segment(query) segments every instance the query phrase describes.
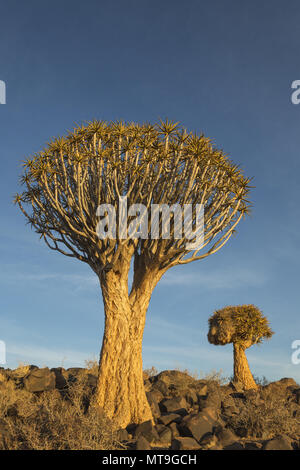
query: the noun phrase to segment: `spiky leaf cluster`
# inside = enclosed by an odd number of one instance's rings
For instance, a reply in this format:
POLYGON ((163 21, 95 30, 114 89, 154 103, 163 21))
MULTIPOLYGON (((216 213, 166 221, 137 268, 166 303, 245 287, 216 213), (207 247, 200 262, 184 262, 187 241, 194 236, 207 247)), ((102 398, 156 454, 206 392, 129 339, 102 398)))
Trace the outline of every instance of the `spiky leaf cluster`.
POLYGON ((188 132, 176 123, 167 120, 154 125, 118 122, 93 121, 78 127, 64 137, 56 138, 49 142, 44 149, 24 162, 24 173, 20 180, 25 190, 14 197, 28 221, 50 248, 88 263, 98 273, 109 266, 113 266, 120 256, 123 249, 132 250, 133 254, 157 263, 164 269, 177 264, 184 264, 216 252, 229 240, 242 217, 250 211, 248 197, 250 179, 245 177, 237 166, 220 150, 216 149, 208 138, 188 132), (185 239, 157 240, 130 239, 126 240, 112 239, 99 240, 96 231, 97 220, 96 209, 102 203, 112 204, 118 212, 118 197, 127 195, 129 205, 142 202, 148 209, 151 204, 203 204, 205 208, 205 236, 201 254, 193 252, 192 257, 185 247, 185 239))
MULTIPOLYGON (((247 343, 252 344, 261 343, 263 339, 269 339, 274 334, 269 325, 268 319, 264 316, 259 308, 252 304, 247 305, 228 306, 216 311, 208 320, 210 332, 213 327, 218 327, 218 332, 227 331, 229 340, 228 342, 239 343, 247 343)), ((217 333, 214 338, 216 343, 218 340, 217 333)))

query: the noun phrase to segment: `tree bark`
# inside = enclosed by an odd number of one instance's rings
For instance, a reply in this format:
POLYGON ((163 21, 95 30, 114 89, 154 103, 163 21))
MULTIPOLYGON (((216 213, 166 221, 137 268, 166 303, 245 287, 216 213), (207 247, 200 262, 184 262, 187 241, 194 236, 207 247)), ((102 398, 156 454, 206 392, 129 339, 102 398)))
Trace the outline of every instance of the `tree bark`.
POLYGON ((254 380, 251 372, 249 366, 245 352, 245 348, 242 344, 233 343, 234 355, 234 381, 239 383, 243 386, 245 390, 252 389, 257 389, 258 387, 254 380))
POLYGON ((107 272, 100 280, 104 302, 105 318, 105 328, 99 366, 99 374, 96 395, 97 402, 108 418, 112 420, 114 428, 121 429, 132 423, 141 423, 148 420, 153 420, 152 413, 145 393, 143 375, 142 350, 142 341, 147 309, 154 286, 158 280, 155 283, 155 277, 144 275, 139 283, 139 289, 135 288, 130 298, 128 294, 128 277, 123 269, 118 272, 107 272))

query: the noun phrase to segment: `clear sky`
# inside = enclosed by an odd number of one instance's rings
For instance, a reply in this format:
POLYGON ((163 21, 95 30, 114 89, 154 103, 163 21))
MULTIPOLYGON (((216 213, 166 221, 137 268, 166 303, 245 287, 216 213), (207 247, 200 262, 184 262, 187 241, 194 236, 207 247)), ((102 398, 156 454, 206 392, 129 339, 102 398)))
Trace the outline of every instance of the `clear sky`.
POLYGON ((271 340, 260 346, 253 346, 247 354, 254 375, 275 379, 288 376, 300 381, 300 366, 291 363, 291 342, 300 338, 299 266, 300 192, 299 182, 300 106, 291 103, 291 83, 300 78, 300 3, 296 0, 255 0, 244 2, 237 0, 150 0, 85 0, 28 0, 24 2, 12 0, 1 3, 0 32, 0 77, 7 85, 7 104, 0 106, 1 209, 0 250, 1 273, 0 320, 0 337, 7 345, 7 367, 16 367, 20 361, 41 366, 84 366, 84 359, 97 358, 100 350, 104 322, 101 292, 93 272, 84 264, 50 251, 30 228, 12 200, 17 191, 22 160, 41 149, 52 136, 62 135, 75 124, 95 118, 105 120, 154 121, 166 117, 180 122, 190 130, 205 133, 254 179, 252 193, 253 211, 251 217, 239 224, 237 235, 218 253, 203 260, 170 270, 155 290, 148 312, 143 351, 144 368, 154 366, 158 369, 185 368, 204 374, 220 368, 227 377, 232 371, 232 346, 212 346, 207 341, 207 320, 214 310, 230 304, 254 303, 267 315, 275 334, 271 340))

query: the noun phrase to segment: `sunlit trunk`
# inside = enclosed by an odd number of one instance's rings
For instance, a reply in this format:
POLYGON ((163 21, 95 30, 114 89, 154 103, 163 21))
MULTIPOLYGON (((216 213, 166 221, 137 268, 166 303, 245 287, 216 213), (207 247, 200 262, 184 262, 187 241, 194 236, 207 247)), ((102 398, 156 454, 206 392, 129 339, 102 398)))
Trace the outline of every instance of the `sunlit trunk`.
POLYGON ((254 380, 248 364, 247 358, 245 353, 245 349, 241 344, 233 343, 234 353, 234 381, 239 382, 243 386, 245 390, 250 389, 254 389, 258 388, 258 387, 254 380))
POLYGON ((139 291, 138 295, 133 295, 131 300, 128 295, 128 288, 126 276, 122 277, 117 273, 109 272, 101 281, 105 312, 105 328, 99 366, 99 375, 96 395, 98 404, 104 411, 107 417, 113 420, 114 427, 123 428, 132 423, 139 423, 153 419, 152 413, 146 397, 143 378, 142 343, 146 314, 152 291, 153 283, 144 278, 143 283, 144 288, 139 291))

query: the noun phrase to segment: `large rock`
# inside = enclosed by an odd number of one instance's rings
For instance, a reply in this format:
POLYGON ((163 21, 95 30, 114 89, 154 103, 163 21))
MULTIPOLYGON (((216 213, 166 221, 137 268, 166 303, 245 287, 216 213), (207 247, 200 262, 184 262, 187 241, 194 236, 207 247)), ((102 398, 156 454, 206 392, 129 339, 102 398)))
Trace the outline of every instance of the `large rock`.
POLYGON ((165 382, 168 386, 169 387, 174 388, 180 388, 182 389, 188 387, 190 384, 195 383, 195 379, 188 374, 188 373, 175 370, 167 370, 160 373, 156 376, 156 381, 160 380, 165 382))
POLYGON ((75 376, 83 373, 87 370, 81 367, 72 367, 74 368, 69 368, 67 369, 67 373, 71 374, 75 376))
POLYGON ((263 450, 292 450, 291 440, 286 436, 278 436, 274 438, 265 442, 263 446, 263 450))
POLYGON ((297 387, 298 384, 297 383, 293 378, 283 378, 277 381, 272 383, 277 383, 281 385, 286 387, 290 386, 297 387))
POLYGON ((150 443, 159 441, 159 436, 152 422, 150 420, 145 422, 138 425, 135 429, 134 434, 135 438, 139 438, 139 436, 142 436, 150 443))
POLYGON ((48 367, 40 369, 33 369, 24 377, 23 381, 25 389, 30 392, 38 392, 49 391, 55 389, 56 382, 56 378, 55 373, 50 371, 48 367))
MULTIPOLYGON (((153 388, 161 391, 165 397, 172 395, 173 396, 183 396, 193 389, 189 388, 196 382, 194 378, 189 375, 188 373, 174 370, 168 370, 162 372, 153 378, 153 388)), ((193 400, 193 397, 190 398, 193 400)))
POLYGON ((208 391, 206 397, 200 397, 199 395, 199 405, 201 410, 205 410, 204 409, 209 407, 211 408, 215 408, 216 410, 220 410, 221 408, 221 396, 219 392, 220 391, 215 390, 213 391, 208 391))
POLYGON ((24 387, 24 378, 33 370, 38 369, 38 367, 33 365, 23 365, 25 366, 20 366, 16 369, 9 371, 9 379, 13 380, 14 386, 18 389, 20 389, 24 387))
POLYGON ((212 433, 214 426, 214 421, 206 414, 201 412, 193 416, 188 416, 180 423, 179 428, 180 432, 182 436, 191 437, 198 441, 199 441, 208 433, 212 433))
POLYGON ((194 439, 190 437, 178 437, 172 440, 172 444, 171 446, 172 450, 197 450, 201 448, 198 442, 194 439))
POLYGON ((130 437, 126 429, 121 429, 117 431, 116 436, 117 434, 117 439, 122 442, 126 442, 130 440, 130 437))
POLYGON ((159 391, 163 396, 167 396, 169 392, 169 390, 168 386, 165 382, 161 380, 157 380, 153 385, 152 387, 152 391, 159 391))
POLYGON ((167 445, 171 445, 172 437, 172 433, 171 429, 166 426, 164 426, 164 427, 159 433, 159 438, 161 443, 167 445))
POLYGON ((257 441, 247 441, 249 442, 245 442, 245 450, 261 450, 262 446, 262 443, 257 441))
POLYGON ((178 423, 181 422, 182 418, 182 416, 178 414, 174 413, 170 413, 159 417, 158 420, 158 422, 166 426, 167 426, 171 423, 174 422, 178 423))
POLYGON ((151 399, 151 401, 156 401, 154 402, 158 403, 164 399, 164 396, 160 391, 156 389, 151 389, 153 390, 149 391, 146 392, 148 400, 151 399))
POLYGON ((145 437, 141 435, 137 440, 136 445, 136 450, 151 450, 151 448, 150 444, 145 437))
POLYGON ((86 373, 86 369, 79 367, 75 367, 73 368, 69 368, 64 372, 64 376, 65 376, 68 383, 71 383, 78 382, 76 381, 86 373))
POLYGON ((243 446, 240 442, 235 442, 233 443, 228 445, 223 448, 223 450, 231 450, 229 451, 236 450, 245 450, 243 446))
POLYGON ((10 374, 12 378, 22 378, 26 376, 29 372, 33 370, 38 369, 38 367, 34 365, 26 365, 22 366, 19 366, 19 367, 15 369, 10 371, 10 374))
POLYGON ((238 438, 237 437, 230 429, 221 427, 216 431, 216 435, 218 439, 220 445, 223 447, 230 445, 237 441, 238 438))
MULTIPOLYGON (((160 417, 160 413, 161 414, 159 406, 156 400, 156 396, 153 391, 151 392, 146 392, 146 396, 152 412, 153 417, 156 418, 160 417)), ((160 393, 159 391, 158 393, 160 393)))
POLYGON ((211 433, 208 433, 204 435, 200 442, 201 446, 206 450, 213 448, 218 445, 218 440, 216 436, 215 435, 211 433))
POLYGON ((283 379, 273 382, 263 387, 263 390, 266 391, 270 392, 271 394, 275 394, 284 395, 290 392, 290 388, 295 388, 299 387, 293 378, 283 378, 283 379))
POLYGON ((201 412, 204 414, 216 425, 224 425, 223 421, 222 420, 219 416, 219 413, 217 409, 213 407, 207 407, 201 412))
POLYGON ((55 387, 60 390, 62 390, 66 388, 67 386, 67 382, 63 374, 63 368, 61 367, 57 367, 59 368, 52 368, 51 371, 52 372, 55 374, 55 387))
POLYGON ((167 413, 175 413, 183 416, 188 414, 188 412, 189 406, 184 397, 173 397, 175 398, 168 399, 164 399, 160 404, 161 411, 167 413))
POLYGON ((194 405, 198 404, 198 395, 195 390, 191 389, 187 391, 185 395, 185 398, 187 402, 190 406, 194 406, 194 405))
POLYGON ((172 434, 172 438, 175 438, 180 436, 180 435, 176 422, 173 422, 169 424, 168 427, 171 430, 172 434))

